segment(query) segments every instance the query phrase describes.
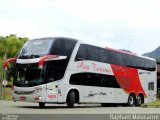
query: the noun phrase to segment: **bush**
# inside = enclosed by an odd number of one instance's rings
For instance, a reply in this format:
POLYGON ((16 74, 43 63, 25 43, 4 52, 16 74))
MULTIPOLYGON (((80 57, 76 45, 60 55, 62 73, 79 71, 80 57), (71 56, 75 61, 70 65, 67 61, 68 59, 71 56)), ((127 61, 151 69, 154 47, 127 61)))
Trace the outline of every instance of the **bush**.
POLYGON ((160 87, 157 91, 157 98, 160 98, 160 87))
POLYGON ((7 85, 6 86, 6 87, 10 87, 11 89, 12 85, 12 82, 10 80, 7 85))

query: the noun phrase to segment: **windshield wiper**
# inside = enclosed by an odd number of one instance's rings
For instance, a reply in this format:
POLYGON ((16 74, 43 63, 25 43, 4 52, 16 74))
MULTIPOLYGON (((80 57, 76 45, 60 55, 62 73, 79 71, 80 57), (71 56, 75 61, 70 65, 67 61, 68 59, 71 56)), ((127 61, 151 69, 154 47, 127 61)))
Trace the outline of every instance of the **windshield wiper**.
POLYGON ((41 56, 32 54, 30 55, 21 55, 20 58, 23 59, 35 58, 39 58, 41 56))
POLYGON ((41 56, 37 55, 33 55, 33 54, 29 56, 32 58, 39 58, 41 56))

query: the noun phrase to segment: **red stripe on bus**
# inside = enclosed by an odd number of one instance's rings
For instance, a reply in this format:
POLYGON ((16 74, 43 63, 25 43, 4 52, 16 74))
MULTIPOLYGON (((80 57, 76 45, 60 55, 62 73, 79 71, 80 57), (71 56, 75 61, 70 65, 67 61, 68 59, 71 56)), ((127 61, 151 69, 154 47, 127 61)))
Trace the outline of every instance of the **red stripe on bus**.
POLYGON ((137 69, 133 68, 126 67, 117 65, 111 65, 113 72, 117 81, 121 87, 123 89, 128 93, 134 92, 137 96, 140 92, 141 93, 145 96, 146 96, 146 94, 141 84, 138 71, 137 69))

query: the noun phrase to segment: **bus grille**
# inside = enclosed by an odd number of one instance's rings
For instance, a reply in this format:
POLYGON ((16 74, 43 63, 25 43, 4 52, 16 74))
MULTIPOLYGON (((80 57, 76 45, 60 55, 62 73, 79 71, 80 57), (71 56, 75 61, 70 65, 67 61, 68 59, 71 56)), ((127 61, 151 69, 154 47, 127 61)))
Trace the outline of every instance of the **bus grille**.
POLYGON ((14 91, 15 94, 23 95, 28 94, 32 94, 36 91, 34 90, 32 91, 14 91))

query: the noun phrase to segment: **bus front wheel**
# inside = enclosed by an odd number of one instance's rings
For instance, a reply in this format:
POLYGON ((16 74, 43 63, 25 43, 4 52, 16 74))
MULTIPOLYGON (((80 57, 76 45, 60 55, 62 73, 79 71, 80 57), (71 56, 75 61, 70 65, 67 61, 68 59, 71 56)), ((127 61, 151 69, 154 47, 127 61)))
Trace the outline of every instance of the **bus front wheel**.
POLYGON ((45 107, 45 103, 43 102, 39 102, 39 106, 40 108, 44 108, 45 107))
POLYGON ((70 91, 67 97, 67 107, 72 108, 74 107, 75 99, 75 92, 74 91, 70 91))

